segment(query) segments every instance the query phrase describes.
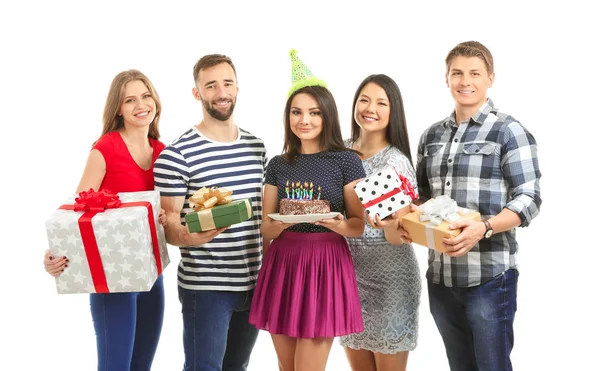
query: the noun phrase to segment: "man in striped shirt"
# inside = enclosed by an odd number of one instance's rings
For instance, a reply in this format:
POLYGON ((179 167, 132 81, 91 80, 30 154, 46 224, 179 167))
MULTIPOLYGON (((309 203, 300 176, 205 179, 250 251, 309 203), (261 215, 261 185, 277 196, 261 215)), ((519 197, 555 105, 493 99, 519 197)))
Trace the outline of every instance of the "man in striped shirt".
POLYGON ((233 114, 238 88, 235 66, 227 56, 214 54, 202 57, 195 65, 193 96, 203 104, 203 121, 188 130, 161 153, 154 166, 155 188, 161 192, 161 203, 167 214, 166 236, 169 243, 180 247, 181 259, 178 268, 178 287, 184 326, 185 370, 201 371, 210 370, 246 370, 251 352, 258 334, 257 329, 248 323, 250 303, 261 262, 262 243, 259 229, 261 218, 261 201, 263 174, 267 159, 263 141, 234 124, 233 114), (192 211, 188 199, 197 189, 214 186, 232 190, 234 199, 251 198, 254 216, 249 220, 228 227, 190 234, 185 225, 185 214, 192 211))
POLYGON ((428 128, 421 137, 418 147, 417 180, 422 201, 441 195, 449 195, 460 206, 479 211, 484 221, 460 220, 450 227, 463 230, 457 237, 445 240, 446 253, 442 254, 434 250, 429 251, 429 265, 427 273, 430 309, 444 342, 451 370, 512 370, 510 355, 513 345, 513 322, 516 309, 516 296, 518 276, 516 256, 518 248, 514 228, 527 226, 539 212, 541 203, 539 182, 541 175, 538 164, 536 140, 515 118, 498 111, 486 94, 494 82, 493 60, 490 51, 478 41, 459 43, 446 57, 446 82, 455 101, 455 108, 450 116, 428 128))

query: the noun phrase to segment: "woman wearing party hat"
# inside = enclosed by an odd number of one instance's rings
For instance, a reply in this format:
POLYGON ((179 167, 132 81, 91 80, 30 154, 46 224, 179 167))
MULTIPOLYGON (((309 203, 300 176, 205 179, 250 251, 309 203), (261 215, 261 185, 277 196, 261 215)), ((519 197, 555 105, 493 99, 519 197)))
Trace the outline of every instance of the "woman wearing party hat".
POLYGON ((324 370, 334 337, 363 331, 363 325, 353 263, 345 237, 360 237, 364 231, 363 208, 353 188, 357 181, 365 177, 365 173, 358 155, 344 146, 335 100, 324 82, 313 75, 292 50, 292 83, 285 109, 285 134, 283 154, 275 157, 269 163, 266 170, 263 204, 263 216, 278 212, 280 199, 287 197, 285 184, 291 180, 311 183, 320 187, 320 199, 329 201, 332 212, 341 212, 336 218, 321 220, 314 223, 285 223, 265 216, 260 229, 266 242, 271 241, 271 246, 265 256, 253 298, 249 321, 257 327, 271 333, 281 370, 324 370))

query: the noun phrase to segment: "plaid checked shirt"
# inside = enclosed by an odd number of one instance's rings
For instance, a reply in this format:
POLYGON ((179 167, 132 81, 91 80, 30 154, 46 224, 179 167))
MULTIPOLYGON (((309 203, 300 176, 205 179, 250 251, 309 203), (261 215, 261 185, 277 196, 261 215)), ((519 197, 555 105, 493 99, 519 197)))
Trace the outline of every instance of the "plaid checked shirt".
MULTIPOLYGON (((497 215, 503 208, 507 208, 520 216, 522 227, 527 226, 539 212, 541 202, 539 181, 541 176, 538 164, 536 140, 514 117, 498 112, 489 98, 474 116, 460 125, 456 125, 454 111, 450 116, 428 128, 421 137, 418 145, 417 176, 420 197, 423 201, 446 193, 460 206, 479 211, 484 220, 497 215)), ((429 265, 426 276, 430 282, 443 284, 449 287, 470 287, 483 284, 508 269, 517 268, 516 255, 518 249, 516 230, 494 234, 490 239, 482 239, 465 256, 453 258, 433 250, 429 250, 429 265)))

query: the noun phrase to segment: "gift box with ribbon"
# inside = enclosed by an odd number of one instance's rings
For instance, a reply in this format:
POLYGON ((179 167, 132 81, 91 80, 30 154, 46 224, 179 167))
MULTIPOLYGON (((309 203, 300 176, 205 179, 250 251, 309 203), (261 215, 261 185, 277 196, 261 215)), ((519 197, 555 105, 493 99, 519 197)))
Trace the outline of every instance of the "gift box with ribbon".
POLYGON ((57 292, 61 294, 72 293, 104 293, 149 291, 158 277, 170 262, 163 228, 158 221, 158 215, 160 211, 160 195, 157 191, 113 193, 106 190, 95 192, 91 189, 68 198, 45 222, 50 251, 56 257, 65 256, 69 258, 68 267, 56 279, 57 292))
POLYGON ((187 226, 190 232, 199 232, 227 226, 245 221, 251 218, 253 214, 252 209, 252 199, 232 200, 232 191, 224 188, 212 187, 211 189, 203 188, 197 191, 190 197, 189 202, 191 208, 196 211, 188 213, 185 217, 187 226))
POLYGON ((376 213, 382 219, 403 208, 407 207, 413 200, 417 198, 417 193, 408 179, 398 173, 395 167, 391 165, 357 183, 354 189, 365 209, 368 216, 374 217, 376 213))
POLYGON ((481 220, 479 213, 469 209, 458 207, 455 201, 446 195, 442 195, 429 200, 423 204, 415 211, 404 215, 401 220, 404 228, 408 233, 410 237, 415 243, 443 252, 447 251, 443 246, 443 239, 458 236, 462 230, 449 230, 449 224, 462 218, 468 218, 477 221, 481 220))

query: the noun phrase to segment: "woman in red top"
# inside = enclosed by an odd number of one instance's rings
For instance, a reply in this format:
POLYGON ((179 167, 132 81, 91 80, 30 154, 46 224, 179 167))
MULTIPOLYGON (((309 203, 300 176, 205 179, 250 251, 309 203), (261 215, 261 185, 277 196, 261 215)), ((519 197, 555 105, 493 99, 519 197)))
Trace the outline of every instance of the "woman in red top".
MULTIPOLYGON (((160 100, 152 84, 146 76, 137 70, 130 70, 119 73, 113 80, 104 107, 102 134, 91 150, 77 191, 106 189, 116 192, 129 192, 153 190, 153 164, 165 145, 159 141, 159 132, 158 127, 161 110, 160 100)), ((150 292, 90 294, 90 306, 96 334, 99 371, 149 371, 155 354, 162 326, 164 310, 164 292, 162 276, 159 276, 150 292)), ((47 250, 43 261, 46 271, 53 276, 57 276, 67 268, 69 261, 67 257, 55 257, 47 250)), ((161 223, 164 223, 164 213, 161 209, 161 223)))

